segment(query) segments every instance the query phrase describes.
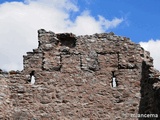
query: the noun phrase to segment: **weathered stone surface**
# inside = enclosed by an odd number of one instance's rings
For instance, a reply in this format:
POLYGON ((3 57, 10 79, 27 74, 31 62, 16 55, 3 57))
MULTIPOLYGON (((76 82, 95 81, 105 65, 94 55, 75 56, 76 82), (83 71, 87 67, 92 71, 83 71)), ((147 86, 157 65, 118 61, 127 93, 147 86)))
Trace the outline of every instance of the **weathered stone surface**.
MULTIPOLYGON (((158 114, 160 117, 160 73, 153 68, 153 60, 150 56, 150 54, 138 45, 131 42, 129 38, 114 35, 114 32, 80 36, 76 36, 71 33, 56 34, 50 31, 48 32, 41 28, 38 32, 38 38, 39 46, 31 52, 27 52, 27 55, 24 56, 24 70, 20 72, 15 71, 5 72, 0 69, 0 119, 5 120, 99 120, 122 120, 139 119, 137 118, 131 118, 131 114, 158 114), (35 70, 35 77, 36 81, 34 85, 30 85, 30 73, 35 70), (116 76, 117 83, 117 87, 112 87, 112 78, 116 76)), ((147 118, 140 118, 145 120, 147 118)))

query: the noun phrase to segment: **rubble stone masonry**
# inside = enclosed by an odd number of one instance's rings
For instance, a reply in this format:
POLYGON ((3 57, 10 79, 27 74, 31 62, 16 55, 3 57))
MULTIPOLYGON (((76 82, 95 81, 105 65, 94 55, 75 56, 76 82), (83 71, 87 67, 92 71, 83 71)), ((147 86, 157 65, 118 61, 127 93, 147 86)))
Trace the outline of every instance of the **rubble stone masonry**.
MULTIPOLYGON (((27 55, 23 56, 24 69, 19 72, 15 71, 11 71, 7 73, 0 71, 0 120, 131 120, 129 119, 138 120, 136 119, 144 120, 147 118, 137 118, 130 115, 147 114, 156 114, 160 117, 160 85, 159 72, 153 68, 153 60, 150 56, 149 52, 145 51, 140 45, 134 43, 128 38, 114 35, 114 33, 105 33, 81 36, 76 36, 71 33, 66 33, 56 34, 50 31, 48 32, 41 28, 38 32, 38 38, 39 46, 31 52, 27 52, 27 55), (35 71, 35 84, 31 85, 29 81, 31 71, 35 71), (112 82, 113 76, 116 80, 116 87, 112 87, 112 82)), ((160 119, 160 118, 150 118, 152 120, 160 119)))

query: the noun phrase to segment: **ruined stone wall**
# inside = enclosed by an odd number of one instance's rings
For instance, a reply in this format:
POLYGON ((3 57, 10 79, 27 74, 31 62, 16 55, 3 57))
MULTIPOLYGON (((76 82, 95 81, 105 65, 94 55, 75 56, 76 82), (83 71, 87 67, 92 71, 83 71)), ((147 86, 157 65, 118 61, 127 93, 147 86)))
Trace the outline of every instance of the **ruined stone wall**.
MULTIPOLYGON (((129 38, 114 35, 113 33, 106 33, 82 36, 76 36, 71 33, 56 34, 52 32, 48 32, 42 29, 38 31, 39 45, 37 49, 33 49, 33 52, 29 52, 24 56, 24 67, 23 71, 17 73, 12 71, 10 73, 6 74, 1 73, 0 80, 1 84, 0 105, 1 103, 0 112, 0 119, 17 120, 85 120, 127 120, 131 119, 131 114, 147 114, 151 113, 159 114, 159 108, 156 106, 160 106, 158 98, 159 98, 159 72, 153 68, 153 61, 148 52, 141 48, 139 44, 132 43, 129 38), (36 81, 33 86, 28 81, 30 77, 30 73, 34 70, 35 72, 36 81), (113 71, 117 81, 117 86, 113 87, 111 86, 113 75, 113 71)), ((138 119, 137 117, 132 119, 138 119)))

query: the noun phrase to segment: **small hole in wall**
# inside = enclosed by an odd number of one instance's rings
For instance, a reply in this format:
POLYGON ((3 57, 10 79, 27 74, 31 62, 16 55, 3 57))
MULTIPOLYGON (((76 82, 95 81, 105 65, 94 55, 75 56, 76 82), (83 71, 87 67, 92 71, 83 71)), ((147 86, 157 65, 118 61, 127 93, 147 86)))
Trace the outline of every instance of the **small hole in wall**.
POLYGON ((30 82, 32 86, 35 82, 35 71, 33 71, 35 70, 31 71, 30 76, 30 82))
POLYGON ((112 71, 112 78, 111 85, 113 88, 117 87, 117 81, 116 77, 114 73, 114 71, 112 71))
POLYGON ((70 48, 74 48, 76 45, 76 39, 72 33, 68 34, 70 33, 65 33, 67 34, 60 34, 58 35, 57 33, 57 36, 60 41, 61 46, 68 46, 70 48))
POLYGON ((116 77, 115 79, 113 76, 112 81, 112 87, 117 87, 116 77))

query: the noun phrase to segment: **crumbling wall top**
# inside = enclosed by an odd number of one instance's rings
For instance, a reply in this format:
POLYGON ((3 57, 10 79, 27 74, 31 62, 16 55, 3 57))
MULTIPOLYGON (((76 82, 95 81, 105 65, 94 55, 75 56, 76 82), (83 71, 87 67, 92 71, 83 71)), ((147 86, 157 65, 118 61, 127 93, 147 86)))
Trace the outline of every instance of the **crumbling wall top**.
POLYGON ((160 86, 159 77, 160 75, 158 71, 153 68, 153 60, 148 51, 146 51, 138 44, 133 43, 129 38, 115 35, 114 32, 89 35, 77 36, 72 33, 56 33, 42 29, 38 30, 38 40, 39 44, 37 48, 23 56, 24 70, 20 72, 12 71, 5 73, 0 69, 0 78, 3 88, 2 86, 1 92, 5 94, 0 94, 0 104, 2 105, 0 109, 2 116, 0 114, 0 119, 8 119, 12 118, 16 120, 21 118, 36 119, 79 119, 102 119, 106 118, 111 119, 130 119, 130 114, 137 114, 139 110, 143 113, 149 111, 150 113, 159 111, 153 106, 157 106, 158 102, 154 102, 154 100, 159 101, 160 96, 156 98, 160 86), (30 84, 33 79, 35 84, 30 84), (2 110, 6 108, 6 111, 2 110))

